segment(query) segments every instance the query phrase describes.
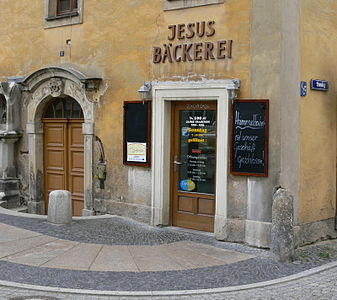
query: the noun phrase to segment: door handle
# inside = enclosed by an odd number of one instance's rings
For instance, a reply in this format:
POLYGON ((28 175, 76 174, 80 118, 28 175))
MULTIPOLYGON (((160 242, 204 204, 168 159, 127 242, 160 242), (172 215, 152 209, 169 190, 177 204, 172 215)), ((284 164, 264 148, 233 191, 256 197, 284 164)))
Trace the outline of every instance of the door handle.
POLYGON ((173 162, 174 168, 174 172, 177 172, 178 168, 176 167, 182 165, 182 162, 178 161, 178 157, 176 156, 175 155, 173 162))

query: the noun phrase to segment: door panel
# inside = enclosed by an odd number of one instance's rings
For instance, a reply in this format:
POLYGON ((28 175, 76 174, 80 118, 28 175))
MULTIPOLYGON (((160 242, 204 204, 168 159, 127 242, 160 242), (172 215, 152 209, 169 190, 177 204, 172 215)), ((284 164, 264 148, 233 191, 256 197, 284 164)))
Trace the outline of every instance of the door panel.
POLYGON ((56 147, 64 147, 65 145, 64 128, 65 128, 64 124, 57 123, 55 124, 48 124, 47 129, 48 127, 47 135, 48 133, 48 146, 51 147, 55 146, 56 147))
POLYGON ((68 125, 68 139, 69 145, 68 149, 69 165, 69 189, 73 195, 72 194, 73 204, 73 214, 78 216, 82 214, 82 210, 84 206, 84 138, 82 132, 82 122, 71 120, 68 125))
POLYGON ((178 212, 193 213, 194 213, 194 199, 191 197, 178 196, 177 200, 178 202, 178 212))
POLYGON ((54 190, 61 189, 69 190, 72 194, 73 215, 82 215, 82 210, 84 207, 84 138, 82 132, 83 119, 43 119, 44 127, 44 173, 46 214, 48 207, 49 193, 54 190))
POLYGON ((51 149, 50 147, 46 153, 46 160, 48 163, 48 169, 51 170, 57 170, 59 171, 64 169, 65 162, 64 151, 62 150, 51 149))
POLYGON ((78 147, 79 149, 83 149, 84 143, 82 131, 82 125, 83 121, 79 122, 76 120, 70 120, 69 123, 69 131, 70 143, 71 147, 75 148, 78 147))
POLYGON ((82 195, 83 198, 83 187, 84 189, 83 182, 83 176, 79 176, 73 175, 71 178, 71 186, 73 187, 72 191, 74 195, 78 195, 76 196, 82 195))
POLYGON ((206 231, 213 231, 214 224, 215 204, 215 187, 216 147, 216 102, 180 102, 173 104, 172 131, 172 139, 173 143, 171 160, 172 220, 172 225, 206 231))
POLYGON ((84 155, 83 151, 81 152, 80 152, 77 150, 72 150, 71 152, 70 150, 71 162, 72 162, 71 166, 71 170, 74 171, 83 172, 83 167, 84 155))
POLYGON ((203 215, 205 215, 214 216, 215 212, 215 203, 214 199, 198 198, 198 214, 203 215))
POLYGON ((45 185, 45 196, 46 212, 48 206, 49 194, 52 190, 63 189, 66 185, 66 177, 65 179, 66 171, 66 135, 65 137, 66 129, 66 124, 61 123, 57 122, 58 123, 44 123, 44 169, 45 179, 44 178, 45 185))

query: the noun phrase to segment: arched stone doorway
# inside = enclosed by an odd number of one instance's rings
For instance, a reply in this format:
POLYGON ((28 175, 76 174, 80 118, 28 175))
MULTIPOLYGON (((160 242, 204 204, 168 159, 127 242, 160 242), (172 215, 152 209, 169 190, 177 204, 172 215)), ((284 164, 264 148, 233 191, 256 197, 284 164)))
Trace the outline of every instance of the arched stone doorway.
POLYGON ((82 133, 82 124, 84 123, 83 112, 77 101, 69 97, 59 98, 53 99, 48 103, 42 119, 44 136, 44 187, 45 209, 47 214, 49 198, 49 193, 54 190, 69 190, 72 195, 72 207, 73 215, 78 216, 82 215, 82 211, 84 207, 84 137, 82 133))
POLYGON ((94 125, 94 110, 98 95, 97 91, 100 85, 101 79, 93 76, 88 76, 72 68, 55 66, 51 66, 37 71, 25 78, 21 84, 23 92, 23 99, 27 106, 27 120, 26 131, 28 135, 29 161, 29 189, 28 212, 42 214, 45 212, 45 198, 44 169, 44 160, 40 158, 44 150, 44 127, 42 121, 48 105, 53 99, 58 98, 66 99, 67 98, 75 99, 80 106, 83 114, 82 133, 84 136, 84 168, 83 180, 84 202, 83 215, 89 215, 93 214, 93 163, 94 125))

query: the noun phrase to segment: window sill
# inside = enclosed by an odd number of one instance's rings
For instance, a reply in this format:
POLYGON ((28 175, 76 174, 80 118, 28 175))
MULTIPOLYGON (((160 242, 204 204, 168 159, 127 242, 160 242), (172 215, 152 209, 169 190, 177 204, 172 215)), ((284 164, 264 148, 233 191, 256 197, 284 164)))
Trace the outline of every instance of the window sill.
POLYGON ((176 1, 168 0, 164 0, 164 10, 169 10, 182 9, 195 7, 202 6, 218 4, 224 3, 225 0, 174 0, 176 1))
POLYGON ((81 12, 74 12, 70 13, 56 16, 46 17, 44 23, 44 27, 45 29, 59 27, 72 25, 81 24, 83 23, 83 16, 81 12))

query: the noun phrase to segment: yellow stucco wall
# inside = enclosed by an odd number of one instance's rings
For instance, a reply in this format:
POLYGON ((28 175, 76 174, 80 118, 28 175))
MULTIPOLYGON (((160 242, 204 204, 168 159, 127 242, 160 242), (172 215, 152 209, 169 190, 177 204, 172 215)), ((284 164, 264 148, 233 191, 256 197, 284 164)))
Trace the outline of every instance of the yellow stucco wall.
MULTIPOLYGON (((103 77, 102 96, 96 110, 95 134, 99 136, 104 144, 108 162, 108 177, 106 182, 105 199, 124 197, 127 202, 150 205, 151 182, 147 182, 146 190, 134 193, 127 183, 131 168, 122 165, 123 129, 123 100, 139 100, 137 91, 144 81, 157 80, 178 80, 182 78, 198 79, 203 78, 209 79, 240 78, 244 84, 240 97, 249 97, 250 43, 250 0, 227 0, 222 4, 171 11, 163 11, 163 0, 99 0, 84 0, 83 24, 48 29, 44 29, 44 0, 3 0, 0 12, 1 39, 0 56, 0 79, 4 80, 9 76, 19 75, 26 76, 35 71, 48 65, 55 65, 70 63, 85 71, 90 71, 103 77), (168 25, 214 20, 216 32, 212 37, 198 39, 204 41, 233 40, 233 56, 232 60, 190 62, 153 65, 152 60, 152 47, 167 43, 168 25), (58 56, 61 50, 65 51, 65 57, 58 56), (65 44, 67 39, 71 39, 71 46, 65 44)), ((188 42, 198 42, 196 38, 188 42)))
POLYGON ((337 24, 337 2, 333 0, 301 0, 301 80, 308 82, 308 96, 300 98, 301 104, 301 177, 299 223, 307 223, 330 218, 335 216, 336 198, 336 108, 337 76, 337 36, 336 32, 337 24), (320 79, 330 81, 330 92, 313 91, 309 89, 310 79, 320 79))

